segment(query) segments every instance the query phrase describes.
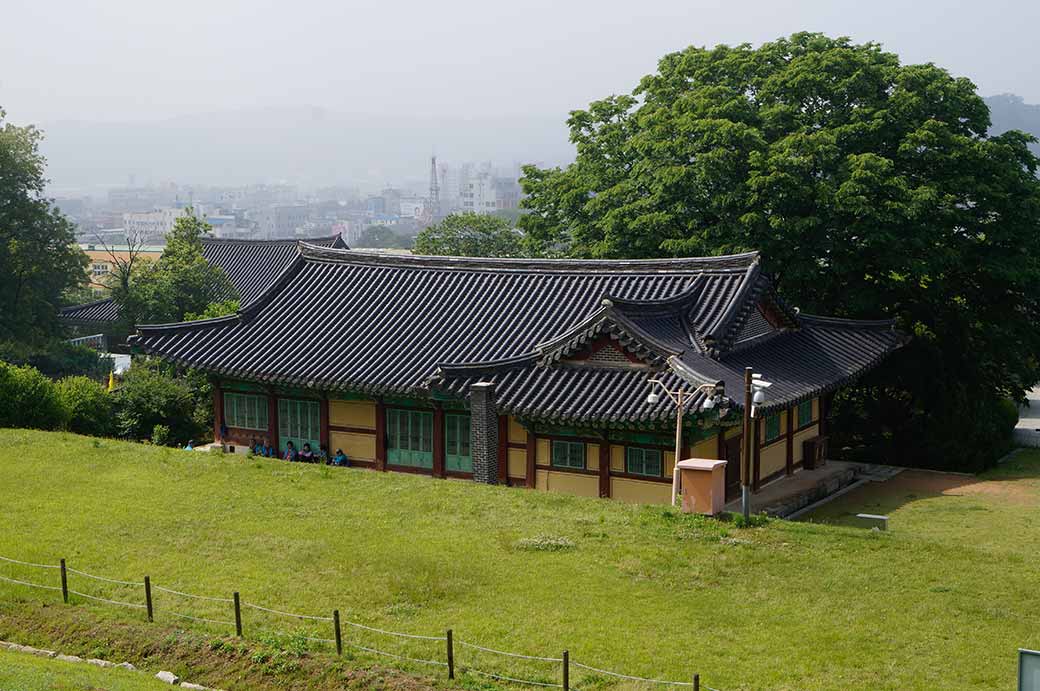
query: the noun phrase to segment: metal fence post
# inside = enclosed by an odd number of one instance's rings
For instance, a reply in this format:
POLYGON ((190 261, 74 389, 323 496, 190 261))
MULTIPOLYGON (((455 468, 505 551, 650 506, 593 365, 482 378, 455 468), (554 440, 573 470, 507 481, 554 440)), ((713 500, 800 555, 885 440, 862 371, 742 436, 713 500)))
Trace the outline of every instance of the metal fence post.
POLYGON ((342 655, 342 642, 341 631, 340 614, 337 608, 333 613, 334 630, 337 655, 342 655))
POLYGON ((144 584, 146 601, 147 619, 149 622, 153 622, 153 605, 150 578, 147 574, 144 578, 144 584))
POLYGON ((233 599, 235 619, 236 633, 237 637, 242 637, 242 626, 240 604, 240 596, 238 591, 233 592, 233 599))
POLYGON ((569 691, 569 653, 566 649, 562 654, 563 670, 562 686, 564 691, 569 691))
POLYGON ((60 558, 60 565, 61 587, 64 603, 68 605, 69 599, 69 595, 68 591, 66 562, 64 558, 60 558))
POLYGON ((446 646, 448 670, 448 679, 455 679, 454 668, 453 643, 453 634, 451 629, 447 629, 446 634, 446 646))

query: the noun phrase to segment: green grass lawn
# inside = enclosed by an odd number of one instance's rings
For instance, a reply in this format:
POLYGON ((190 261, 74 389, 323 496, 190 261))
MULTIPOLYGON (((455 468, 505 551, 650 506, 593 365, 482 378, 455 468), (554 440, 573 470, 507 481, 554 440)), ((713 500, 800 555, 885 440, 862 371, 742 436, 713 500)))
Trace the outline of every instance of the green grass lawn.
POLYGON ((104 669, 83 663, 74 663, 13 652, 0 649, 0 691, 160 691, 171 687, 143 673, 119 669, 104 669))
MULTIPOLYGON (((852 496, 815 519, 839 524, 779 521, 747 529, 666 509, 356 469, 334 469, 174 450, 54 433, 0 430, 2 458, 0 555, 52 564, 63 556, 73 568, 127 581, 150 574, 153 584, 220 598, 239 590, 244 601, 319 616, 338 608, 345 619, 397 631, 438 635, 451 626, 456 638, 507 651, 554 657, 566 648, 574 661, 631 674, 687 681, 695 672, 716 689, 1012 689, 1017 647, 1040 647, 1040 574, 1034 561, 1040 549, 1040 453, 1023 453, 991 476, 1008 492, 890 497, 891 532, 877 533, 842 525, 850 511, 880 506, 852 496), (542 536, 566 538, 570 549, 534 550, 527 541, 542 536)), ((551 663, 516 662, 456 646, 457 664, 553 682, 557 668, 551 663)), ((444 659, 442 642, 397 639, 346 627, 347 642, 428 659, 444 659)), ((156 625, 182 624, 169 611, 229 621, 230 606, 156 592, 156 625)), ((277 630, 330 638, 332 625, 243 610, 246 636, 277 630)), ((0 612, 25 612, 26 601, 60 602, 60 594, 0 582, 0 612)), ((98 596, 143 603, 142 588, 91 581, 72 573, 70 588, 98 596)), ((106 617, 144 619, 141 611, 90 603, 74 597, 78 610, 106 617)), ((0 563, 0 575, 56 584, 56 572, 0 563)), ((571 682, 579 690, 607 684, 575 669, 571 682)), ((355 650, 358 666, 379 659, 355 650)), ((443 671, 416 665, 405 668, 437 676, 443 671)))

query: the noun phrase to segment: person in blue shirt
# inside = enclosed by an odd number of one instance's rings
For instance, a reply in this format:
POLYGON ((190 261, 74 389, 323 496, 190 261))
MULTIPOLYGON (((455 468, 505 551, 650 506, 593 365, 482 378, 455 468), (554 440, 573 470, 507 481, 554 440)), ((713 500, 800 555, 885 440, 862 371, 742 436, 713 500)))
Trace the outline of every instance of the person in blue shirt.
POLYGON ((294 445, 292 441, 288 441, 286 447, 283 457, 284 460, 293 462, 297 460, 298 455, 294 445))
POLYGON ((189 440, 187 444, 184 448, 184 450, 193 450, 193 440, 189 440))
POLYGON ((348 458, 341 449, 337 449, 335 456, 333 458, 333 464, 337 466, 349 466, 349 460, 348 458))

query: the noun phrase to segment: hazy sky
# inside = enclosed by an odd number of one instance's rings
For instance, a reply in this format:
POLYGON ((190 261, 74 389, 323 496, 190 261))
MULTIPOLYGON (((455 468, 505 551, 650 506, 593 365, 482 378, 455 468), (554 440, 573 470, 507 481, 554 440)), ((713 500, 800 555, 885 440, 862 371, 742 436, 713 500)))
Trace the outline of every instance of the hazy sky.
POLYGON ((573 154, 564 124, 568 111, 610 94, 630 92, 662 55, 692 45, 759 43, 805 29, 877 41, 909 62, 934 62, 974 80, 983 96, 1011 91, 1040 104, 1040 0, 977 0, 967 3, 908 0, 705 2, 698 0, 277 0, 2 0, 0 7, 0 104, 11 122, 43 124, 53 190, 69 192, 172 181, 206 184, 236 184, 285 180, 308 184, 355 183, 376 188, 399 180, 424 181, 431 151, 450 161, 566 163, 573 154))
POLYGON ((474 117, 508 115, 559 116, 605 94, 629 91, 662 54, 693 44, 760 42, 803 29, 881 42, 909 62, 933 61, 975 81, 984 95, 1010 91, 1040 103, 1040 51, 1036 43, 1040 12, 1038 0, 953 2, 912 0, 831 2, 778 0, 710 3, 693 0, 555 0, 426 0, 420 1, 268 0, 4 0, 0 20, 0 104, 14 121, 154 119, 259 106, 310 105, 357 113, 410 112, 417 115, 474 117))

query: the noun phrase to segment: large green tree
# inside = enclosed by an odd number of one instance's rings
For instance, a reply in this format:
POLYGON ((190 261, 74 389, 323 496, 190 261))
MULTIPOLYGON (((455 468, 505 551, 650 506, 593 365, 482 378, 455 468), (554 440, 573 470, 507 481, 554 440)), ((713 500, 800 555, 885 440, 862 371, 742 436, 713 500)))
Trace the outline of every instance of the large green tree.
POLYGON ((424 229, 418 234, 413 249, 416 254, 435 255, 491 257, 523 257, 522 237, 509 220, 496 216, 478 214, 474 212, 465 212, 447 216, 441 221, 424 229))
POLYGON ((203 219, 190 212, 178 218, 166 236, 166 245, 160 258, 153 262, 137 262, 127 280, 115 282, 112 287, 112 296, 120 306, 122 318, 131 326, 147 323, 165 323, 183 321, 187 315, 211 314, 213 303, 233 303, 237 298, 237 293, 221 269, 208 263, 202 253, 202 239, 212 228, 203 219))
POLYGON ((519 219, 532 252, 570 256, 625 257, 681 256, 761 249, 764 267, 788 301, 808 311, 860 318, 893 316, 914 339, 909 346, 841 402, 838 429, 842 442, 868 442, 874 457, 944 467, 978 468, 994 458, 1007 430, 1000 399, 1019 396, 1040 378, 1040 187, 1031 136, 1015 131, 988 137, 989 111, 972 83, 931 64, 905 65, 878 45, 803 33, 762 45, 687 49, 662 58, 657 73, 644 77, 632 95, 612 96, 571 114, 569 125, 577 161, 564 169, 525 168, 523 205, 532 212, 519 219))
POLYGON ((74 227, 44 195, 46 180, 44 176, 45 160, 38 150, 43 133, 33 126, 19 127, 5 121, 6 113, 0 108, 0 341, 9 340, 30 344, 42 343, 59 336, 58 309, 62 303, 62 294, 83 284, 85 280, 86 255, 74 244, 74 227))

